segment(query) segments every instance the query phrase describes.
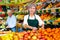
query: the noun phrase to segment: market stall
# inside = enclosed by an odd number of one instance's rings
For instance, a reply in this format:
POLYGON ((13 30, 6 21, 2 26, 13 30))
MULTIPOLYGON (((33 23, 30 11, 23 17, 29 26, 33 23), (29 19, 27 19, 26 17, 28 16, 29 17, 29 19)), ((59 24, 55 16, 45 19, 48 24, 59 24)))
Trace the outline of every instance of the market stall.
POLYGON ((60 1, 58 0, 53 0, 55 1, 51 0, 0 0, 0 40, 60 40, 60 31, 59 33, 60 29, 60 1), (22 24, 24 20, 24 16, 28 14, 28 13, 27 7, 28 8, 27 6, 31 3, 33 3, 37 5, 36 7, 37 9, 36 14, 40 16, 40 17, 44 22, 45 29, 43 29, 39 27, 38 26, 38 30, 31 30, 25 31, 23 27, 23 24, 22 24), (17 20, 16 27, 16 32, 12 32, 11 30, 8 31, 5 29, 6 25, 7 15, 8 17, 7 12, 8 9, 13 9, 14 14, 13 12, 13 14, 16 16, 17 20), (20 28, 24 31, 20 32, 22 31, 18 32, 19 27, 20 28), (2 29, 2 30, 1 31, 1 29, 2 29))
POLYGON ((60 28, 52 28, 54 29, 49 28, 42 30, 44 29, 39 28, 39 30, 33 30, 31 31, 27 30, 29 31, 17 32, 6 31, 2 32, 0 30, 0 40, 60 40, 60 31, 59 33, 60 29, 60 28))

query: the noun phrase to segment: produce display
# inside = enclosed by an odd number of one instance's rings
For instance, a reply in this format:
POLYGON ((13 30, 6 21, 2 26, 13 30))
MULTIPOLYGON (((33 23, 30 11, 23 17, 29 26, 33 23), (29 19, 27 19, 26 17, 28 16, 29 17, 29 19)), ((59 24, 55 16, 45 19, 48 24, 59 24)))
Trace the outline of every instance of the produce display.
POLYGON ((45 14, 41 14, 41 16, 40 16, 42 20, 49 20, 54 17, 56 17, 54 15, 47 13, 45 14))
POLYGON ((6 12, 7 9, 14 9, 15 11, 14 14, 16 16, 17 19, 17 22, 16 22, 16 29, 18 29, 18 28, 22 28, 22 25, 23 25, 22 23, 23 23, 24 17, 26 14, 28 14, 28 11, 27 8, 29 8, 27 7, 30 3, 33 3, 36 4, 36 8, 37 8, 37 13, 40 17, 45 22, 46 25, 45 26, 47 25, 48 27, 46 29, 38 28, 38 30, 28 30, 28 31, 22 31, 22 32, 0 31, 0 40, 60 40, 60 14, 57 13, 60 13, 60 2, 57 1, 56 3, 55 0, 54 0, 54 3, 53 0, 0 0, 0 28, 5 28, 6 19, 7 19, 7 12, 6 12), (56 25, 58 25, 59 26, 59 28, 55 28, 56 25), (54 28, 49 28, 50 25, 51 27, 54 27, 54 28), (58 14, 59 16, 58 18, 56 15, 58 14), (3 6, 5 6, 5 9, 4 8, 3 6), (54 25, 54 26, 51 26, 54 25), (6 9, 6 10, 5 10, 6 9), (5 11, 4 10, 5 10, 5 11), (49 26, 48 26, 49 25, 49 26))
POLYGON ((50 3, 46 8, 46 9, 51 8, 53 7, 52 3, 50 3))
POLYGON ((60 3, 59 3, 54 6, 56 7, 60 7, 60 3))
POLYGON ((18 33, 17 31, 16 33, 14 32, 9 31, 5 32, 0 32, 0 40, 60 40, 60 31, 59 33, 60 29, 60 28, 56 28, 50 29, 52 28, 43 29, 39 28, 39 30, 35 30, 29 31, 31 30, 20 32, 18 33), (1 37, 2 34, 6 34, 2 36, 1 37))
POLYGON ((4 0, 0 0, 0 5, 4 5, 5 4, 4 0))
POLYGON ((23 20, 24 19, 24 15, 18 15, 16 16, 18 20, 23 20))
POLYGON ((0 12, 2 12, 2 7, 0 5, 0 12))
POLYGON ((37 10, 41 9, 46 5, 42 4, 38 4, 36 8, 37 8, 37 10))
POLYGON ((60 25, 59 22, 60 24, 60 18, 58 18, 53 22, 55 25, 57 25, 55 24, 60 25))
POLYGON ((5 12, 2 12, 0 15, 0 17, 5 17, 5 15, 6 17, 5 12))
POLYGON ((60 18, 59 17, 56 21, 55 19, 56 22, 60 22, 60 18))
POLYGON ((6 21, 0 20, 0 28, 5 28, 5 22, 6 21))
POLYGON ((13 33, 10 31, 1 32, 0 30, 0 40, 13 40, 13 38, 12 38, 14 33, 13 33))
POLYGON ((40 2, 46 2, 46 0, 40 0, 40 2))
POLYGON ((29 2, 32 0, 11 0, 11 3, 19 4, 29 2))

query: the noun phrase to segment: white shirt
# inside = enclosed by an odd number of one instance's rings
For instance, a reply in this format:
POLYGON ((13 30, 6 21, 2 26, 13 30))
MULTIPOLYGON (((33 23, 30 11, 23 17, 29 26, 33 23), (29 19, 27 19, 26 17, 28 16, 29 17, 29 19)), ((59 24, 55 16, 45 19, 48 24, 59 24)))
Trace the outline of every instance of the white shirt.
POLYGON ((40 27, 43 23, 44 25, 44 23, 39 16, 35 14, 35 16, 31 17, 29 15, 28 15, 24 16, 24 20, 23 25, 27 24, 28 25, 27 19, 28 21, 28 16, 29 16, 29 19, 34 20, 36 16, 37 21, 38 19, 39 25, 40 27))
POLYGON ((12 28, 16 26, 16 18, 13 14, 11 17, 8 16, 6 23, 10 29, 11 28, 12 28))

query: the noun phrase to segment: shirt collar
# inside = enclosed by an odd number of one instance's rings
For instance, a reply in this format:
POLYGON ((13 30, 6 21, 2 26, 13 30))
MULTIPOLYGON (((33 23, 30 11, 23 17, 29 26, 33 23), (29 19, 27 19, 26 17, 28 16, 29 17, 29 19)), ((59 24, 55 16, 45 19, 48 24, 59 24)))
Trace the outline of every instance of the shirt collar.
POLYGON ((9 16, 7 17, 11 18, 13 15, 11 17, 9 16))

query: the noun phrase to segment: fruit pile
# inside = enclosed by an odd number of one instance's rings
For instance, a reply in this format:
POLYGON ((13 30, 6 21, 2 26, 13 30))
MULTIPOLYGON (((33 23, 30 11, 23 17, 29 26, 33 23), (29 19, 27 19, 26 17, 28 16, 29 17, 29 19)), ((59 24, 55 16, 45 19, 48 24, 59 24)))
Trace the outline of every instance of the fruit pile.
POLYGON ((0 15, 0 17, 5 17, 5 15, 6 17, 5 12, 2 12, 0 15))
POLYGON ((53 22, 55 25, 57 25, 55 24, 60 25, 59 22, 60 24, 60 18, 58 18, 53 22))
POLYGON ((13 35, 14 33, 10 31, 8 31, 4 32, 6 31, 2 32, 0 30, 0 40, 13 40, 13 35))
MULTIPOLYGON (((13 33, 11 33, 1 37, 0 36, 0 40, 60 40, 60 28, 56 28, 50 29, 52 28, 43 29, 39 28, 39 30, 35 30, 29 31, 31 30, 21 32, 17 33, 19 32, 13 33)), ((8 32, 7 31, 7 33, 8 33, 8 32)))
POLYGON ((16 16, 18 20, 23 20, 24 19, 24 15, 18 15, 16 16))
POLYGON ((51 2, 46 8, 46 9, 51 8, 53 8, 51 7, 53 6, 51 2))
POLYGON ((59 33, 60 28, 58 28, 54 29, 56 28, 52 29, 48 28, 46 29, 42 30, 44 29, 40 29, 36 31, 36 29, 34 32, 34 30, 21 33, 22 34, 17 33, 18 36, 16 37, 20 36, 19 39, 20 40, 60 40, 60 35, 59 37, 60 33, 60 31, 59 33))
POLYGON ((56 7, 60 7, 60 1, 59 3, 54 6, 56 7))
POLYGON ((56 16, 53 15, 48 13, 44 14, 43 14, 39 17, 43 20, 47 20, 47 21, 56 16))
POLYGON ((60 22, 60 18, 56 19, 58 20, 55 20, 55 22, 60 22))

